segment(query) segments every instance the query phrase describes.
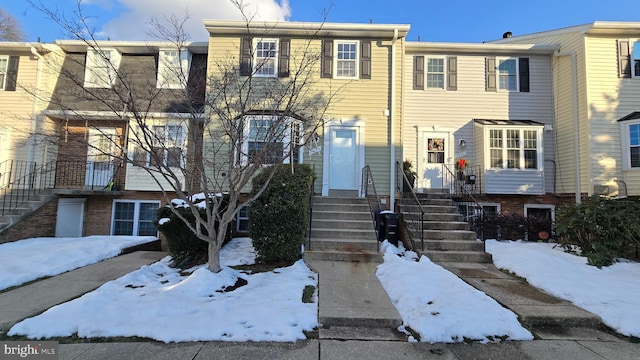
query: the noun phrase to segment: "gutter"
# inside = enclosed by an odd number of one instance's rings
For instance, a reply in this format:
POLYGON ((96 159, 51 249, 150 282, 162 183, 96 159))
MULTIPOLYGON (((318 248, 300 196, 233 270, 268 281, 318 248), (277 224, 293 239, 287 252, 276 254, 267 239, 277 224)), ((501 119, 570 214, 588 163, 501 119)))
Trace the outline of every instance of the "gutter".
POLYGON ((576 204, 581 203, 581 186, 580 175, 581 171, 580 162, 580 143, 579 116, 577 80, 577 56, 575 51, 566 52, 554 51, 554 56, 558 57, 567 56, 571 56, 572 66, 572 91, 573 97, 572 101, 573 105, 573 110, 574 138, 575 166, 575 200, 576 204))
POLYGON ((394 114, 395 106, 395 89, 396 67, 396 42, 398 38, 398 29, 395 27, 392 41, 391 54, 390 99, 390 109, 389 113, 390 133, 390 199, 389 210, 394 211, 395 207, 395 173, 396 169, 395 162, 396 153, 395 138, 395 118, 394 114))

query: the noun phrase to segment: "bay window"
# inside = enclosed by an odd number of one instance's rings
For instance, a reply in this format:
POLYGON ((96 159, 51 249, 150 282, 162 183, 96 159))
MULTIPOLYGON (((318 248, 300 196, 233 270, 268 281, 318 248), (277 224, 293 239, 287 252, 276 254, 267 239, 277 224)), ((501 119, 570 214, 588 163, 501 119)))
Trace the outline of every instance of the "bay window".
POLYGON ((531 169, 535 170, 539 169, 540 163, 539 158, 541 154, 541 138, 540 129, 504 128, 505 129, 488 128, 489 168, 496 169, 531 169))
POLYGON ((274 115, 253 115, 245 118, 242 143, 240 147, 239 161, 243 165, 250 163, 265 165, 284 163, 301 163, 300 139, 301 123, 291 118, 274 115))

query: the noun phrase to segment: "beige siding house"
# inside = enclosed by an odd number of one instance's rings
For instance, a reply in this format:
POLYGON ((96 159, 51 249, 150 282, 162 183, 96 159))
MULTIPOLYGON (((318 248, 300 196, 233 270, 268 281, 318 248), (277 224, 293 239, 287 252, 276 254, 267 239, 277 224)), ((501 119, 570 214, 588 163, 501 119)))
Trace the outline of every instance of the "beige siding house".
POLYGON ((535 45, 464 44, 450 43, 406 42, 404 84, 405 89, 403 133, 404 158, 412 162, 418 173, 415 186, 420 192, 435 189, 449 189, 454 186, 454 174, 458 173, 455 164, 462 159, 467 161, 463 182, 470 176, 476 177, 470 188, 475 194, 486 194, 490 202, 501 202, 493 195, 542 195, 555 192, 553 161, 555 157, 552 75, 552 55, 558 46, 535 45))
POLYGON ((554 55, 553 65, 557 139, 558 147, 558 191, 567 193, 598 194, 613 196, 640 195, 640 106, 640 23, 598 22, 594 23, 498 40, 496 43, 521 43, 556 44, 560 48, 554 55))
POLYGON ((360 196, 363 166, 370 165, 379 194, 394 196, 395 180, 392 170, 395 162, 401 159, 400 127, 403 114, 402 99, 402 62, 408 25, 400 25, 286 22, 282 23, 252 23, 248 26, 246 22, 205 20, 205 26, 210 31, 209 50, 209 77, 216 77, 217 65, 223 62, 236 64, 243 77, 251 72, 254 77, 262 70, 255 66, 259 61, 256 54, 267 43, 274 44, 278 70, 259 76, 276 77, 285 82, 298 75, 303 56, 314 56, 318 59, 306 70, 302 70, 310 75, 309 81, 313 83, 312 91, 320 93, 331 102, 324 116, 316 137, 303 146, 300 157, 294 160, 314 165, 317 177, 315 192, 324 196, 339 195, 360 196), (288 72, 283 75, 280 66, 284 66, 288 72), (247 69, 243 70, 243 64, 249 64, 247 69))
POLYGON ((44 67, 44 59, 51 51, 48 45, 38 43, 0 42, 0 164, 10 160, 40 164, 47 161, 45 154, 45 142, 42 135, 48 131, 44 125, 40 113, 47 104, 48 95, 56 74, 44 67))

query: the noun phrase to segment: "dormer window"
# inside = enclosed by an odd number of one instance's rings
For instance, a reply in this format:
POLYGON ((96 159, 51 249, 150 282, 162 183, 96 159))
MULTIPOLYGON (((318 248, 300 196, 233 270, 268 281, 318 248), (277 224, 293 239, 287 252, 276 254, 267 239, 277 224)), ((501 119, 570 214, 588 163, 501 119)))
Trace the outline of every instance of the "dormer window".
POLYGON ((182 89, 186 87, 189 71, 191 55, 188 50, 169 49, 171 50, 160 50, 159 55, 157 83, 157 88, 174 89, 182 89))
POLYGON ((90 88, 111 88, 115 83, 117 75, 117 70, 120 64, 121 56, 115 49, 89 49, 87 53, 85 71, 85 77, 84 86, 90 88))

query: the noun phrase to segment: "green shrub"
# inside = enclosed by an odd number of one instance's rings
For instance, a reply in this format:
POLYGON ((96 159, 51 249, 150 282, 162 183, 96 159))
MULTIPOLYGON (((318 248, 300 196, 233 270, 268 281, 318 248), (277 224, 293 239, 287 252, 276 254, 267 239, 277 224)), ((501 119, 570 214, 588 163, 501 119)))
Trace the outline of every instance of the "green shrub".
POLYGON ((627 247, 634 245, 640 245, 640 224, 637 220, 637 215, 640 211, 640 202, 636 199, 607 199, 596 195, 582 200, 581 204, 574 204, 566 205, 557 212, 557 233, 561 244, 568 250, 574 244, 581 249, 582 254, 588 258, 588 263, 599 267, 611 265, 617 257, 622 257, 627 247))
MULTIPOLYGON (((168 205, 160 208, 157 213, 157 218, 154 222, 157 228, 166 238, 169 252, 172 256, 174 265, 185 263, 194 259, 201 258, 206 258, 208 251, 208 243, 197 238, 195 234, 188 227, 172 210, 169 206, 173 206, 174 210, 179 213, 188 220, 191 225, 195 227, 195 218, 189 208, 173 204, 168 205), (159 224, 159 219, 167 218, 170 220, 159 224)), ((225 209, 228 205, 228 197, 222 197, 223 203, 220 209, 225 209)), ((204 207, 197 210, 204 219, 206 216, 204 207)), ((228 228, 226 239, 230 240, 230 228, 228 228)), ((207 234, 206 228, 202 228, 203 233, 207 234)), ((215 226, 217 230, 218 225, 216 221, 215 226)))
MULTIPOLYGON (((291 165, 277 165, 273 177, 264 192, 251 204, 249 212, 250 224, 250 234, 256 254, 256 261, 265 263, 293 262, 301 258, 301 247, 304 243, 306 231, 308 226, 309 199, 313 177, 312 169, 307 165, 298 164, 293 166, 293 174, 291 165)), ((273 169, 269 167, 260 172, 253 180, 253 194, 260 189, 273 169)))

